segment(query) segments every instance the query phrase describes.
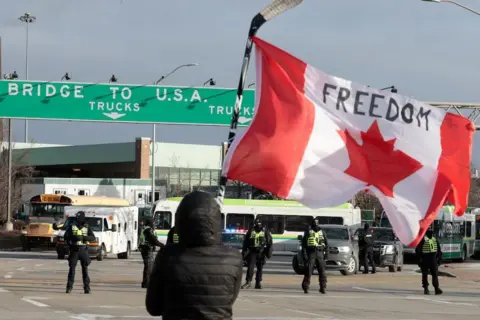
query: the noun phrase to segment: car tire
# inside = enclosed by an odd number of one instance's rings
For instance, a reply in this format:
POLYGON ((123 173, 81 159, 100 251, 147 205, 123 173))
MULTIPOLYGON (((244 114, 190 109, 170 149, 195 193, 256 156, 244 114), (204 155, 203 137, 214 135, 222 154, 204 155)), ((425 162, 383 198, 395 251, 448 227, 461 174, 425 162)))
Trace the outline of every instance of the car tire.
POLYGON ((301 268, 299 264, 297 255, 295 255, 292 260, 292 266, 295 273, 299 275, 303 275, 304 274, 303 270, 304 272, 303 268, 301 268))
POLYGON ((106 255, 106 249, 104 245, 105 244, 102 244, 101 249, 96 258, 97 261, 102 261, 106 255))
POLYGON ((350 275, 352 275, 358 272, 358 264, 354 256, 352 255, 350 258, 348 268, 347 270, 340 270, 340 273, 345 276, 350 275))

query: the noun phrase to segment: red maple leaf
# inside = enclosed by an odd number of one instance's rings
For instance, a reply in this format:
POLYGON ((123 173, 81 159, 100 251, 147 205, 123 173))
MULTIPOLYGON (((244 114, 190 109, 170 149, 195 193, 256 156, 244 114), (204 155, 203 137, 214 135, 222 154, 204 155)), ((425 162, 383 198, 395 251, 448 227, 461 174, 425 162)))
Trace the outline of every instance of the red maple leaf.
POLYGON ((396 138, 389 140, 384 140, 379 128, 377 121, 375 120, 370 127, 367 132, 361 132, 361 137, 364 144, 361 145, 353 138, 347 130, 338 132, 344 141, 350 158, 350 166, 343 172, 359 180, 363 181, 369 186, 374 186, 384 194, 393 198, 393 189, 395 185, 420 169, 423 165, 400 150, 394 150, 396 138))

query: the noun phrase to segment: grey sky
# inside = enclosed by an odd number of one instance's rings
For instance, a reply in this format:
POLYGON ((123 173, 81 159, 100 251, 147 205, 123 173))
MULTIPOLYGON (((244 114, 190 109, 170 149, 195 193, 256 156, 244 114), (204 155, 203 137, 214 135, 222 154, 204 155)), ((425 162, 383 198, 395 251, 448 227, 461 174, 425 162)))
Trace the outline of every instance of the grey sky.
MULTIPOLYGON (((25 25, 16 19, 25 12, 30 12, 38 18, 30 28, 29 78, 37 80, 59 80, 66 71, 71 72, 75 81, 88 82, 107 81, 114 72, 120 83, 151 83, 180 64, 198 62, 198 67, 182 69, 164 82, 170 85, 200 85, 212 76, 220 87, 236 87, 248 26, 253 15, 265 6, 270 0, 170 0, 82 0, 0 0, 0 35, 3 40, 3 72, 17 71, 22 79, 25 74, 25 25)), ((478 53, 480 49, 478 38, 480 18, 451 4, 428 3, 417 0, 306 0, 302 5, 266 24, 259 33, 260 37, 286 50, 307 62, 331 74, 378 87, 395 85, 401 93, 423 100, 436 101, 480 101, 478 91, 480 80, 478 53)), ((83 144, 131 141, 137 136, 151 136, 151 125, 77 123, 29 121, 29 136, 40 143, 83 144)), ((157 126, 158 141, 173 142, 219 144, 227 135, 228 128, 157 126)), ((15 121, 15 139, 23 142, 23 122, 15 121)), ((465 4, 480 9, 480 2, 473 0, 458 0, 465 4)), ((250 68, 249 78, 254 79, 254 68, 250 68)))

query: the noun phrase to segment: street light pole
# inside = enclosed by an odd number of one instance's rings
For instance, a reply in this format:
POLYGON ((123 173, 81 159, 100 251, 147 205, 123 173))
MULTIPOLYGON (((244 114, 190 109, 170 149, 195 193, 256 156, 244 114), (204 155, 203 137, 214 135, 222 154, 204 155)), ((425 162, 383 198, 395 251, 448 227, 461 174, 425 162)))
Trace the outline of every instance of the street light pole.
MULTIPOLYGON (((6 221, 5 230, 9 231, 13 230, 13 225, 11 221, 11 216, 12 210, 11 206, 12 190, 12 123, 11 118, 8 118, 8 148, 7 159, 8 157, 7 164, 8 168, 7 179, 8 179, 7 184, 7 196, 6 221)), ((1 36, 0 39, 0 77, 2 74, 2 49, 1 36)), ((8 78, 6 75, 5 79, 11 80, 17 78, 15 71, 14 74, 8 74, 8 78)), ((1 153, 3 150, 4 136, 2 136, 2 148, 1 153)), ((2 130, 4 129, 2 125, 2 130)))
MULTIPOLYGON (((26 36, 25 57, 25 80, 28 80, 28 54, 29 34, 29 24, 34 22, 36 21, 36 17, 32 15, 30 14, 32 13, 25 13, 25 14, 19 17, 18 19, 22 22, 26 24, 26 36)), ((29 142, 28 141, 28 120, 25 120, 25 143, 29 142)))
POLYGON ((445 3, 450 3, 460 7, 477 15, 480 15, 480 12, 470 8, 455 1, 447 0, 423 0, 421 1, 428 2, 445 3))
MULTIPOLYGON (((152 195, 151 202, 152 208, 155 201, 155 177, 156 179, 155 172, 156 174, 155 165, 155 157, 156 135, 156 125, 154 122, 152 129, 152 145, 151 149, 152 154, 151 157, 152 165, 151 163, 152 169, 152 175, 151 186, 152 192, 151 190, 152 195)), ((190 63, 188 64, 180 65, 164 76, 160 77, 154 84, 157 85, 162 81, 166 79, 169 76, 174 73, 181 68, 185 67, 189 67, 198 66, 198 63, 190 63)))

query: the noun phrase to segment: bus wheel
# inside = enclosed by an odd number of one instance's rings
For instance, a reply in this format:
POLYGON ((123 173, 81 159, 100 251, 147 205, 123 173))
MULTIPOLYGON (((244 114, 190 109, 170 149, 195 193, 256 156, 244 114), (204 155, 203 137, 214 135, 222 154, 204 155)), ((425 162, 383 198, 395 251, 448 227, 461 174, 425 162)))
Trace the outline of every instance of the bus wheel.
POLYGON ((468 259, 467 254, 467 250, 466 246, 463 246, 462 252, 462 256, 461 261, 462 262, 466 261, 468 259))

